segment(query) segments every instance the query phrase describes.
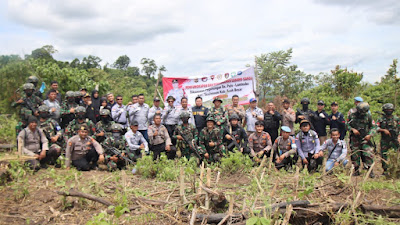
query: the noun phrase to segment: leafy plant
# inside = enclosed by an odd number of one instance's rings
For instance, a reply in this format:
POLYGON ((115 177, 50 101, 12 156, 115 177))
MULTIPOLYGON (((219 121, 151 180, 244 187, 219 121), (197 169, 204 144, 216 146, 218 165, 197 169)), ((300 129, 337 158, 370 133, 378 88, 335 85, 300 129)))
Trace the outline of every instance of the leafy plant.
POLYGON ((228 157, 223 157, 220 164, 221 172, 225 173, 229 173, 232 174, 236 172, 241 171, 247 172, 251 170, 254 164, 253 162, 248 155, 244 155, 240 152, 229 153, 228 157))

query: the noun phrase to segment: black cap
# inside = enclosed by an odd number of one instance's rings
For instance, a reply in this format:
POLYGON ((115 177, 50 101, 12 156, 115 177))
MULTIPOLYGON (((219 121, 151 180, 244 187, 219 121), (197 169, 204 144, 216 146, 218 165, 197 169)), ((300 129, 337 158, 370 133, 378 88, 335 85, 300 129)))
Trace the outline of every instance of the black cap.
POLYGON ((331 107, 333 105, 338 105, 338 103, 339 102, 335 101, 331 103, 331 107))
POLYGON ((285 99, 281 102, 284 103, 289 103, 291 102, 287 99, 285 99))
POLYGON ((33 123, 38 123, 38 119, 36 117, 32 116, 31 115, 28 119, 28 124, 32 123, 35 122, 33 123))
POLYGON ((152 100, 155 101, 160 101, 160 98, 156 97, 152 100))
POLYGON ((325 105, 324 101, 322 100, 318 100, 317 104, 320 104, 325 105))
POLYGON ((138 121, 134 120, 135 121, 131 122, 130 126, 138 126, 138 124, 139 126, 138 121))
POLYGON ((83 90, 87 91, 87 88, 83 87, 79 90, 81 91, 83 90))

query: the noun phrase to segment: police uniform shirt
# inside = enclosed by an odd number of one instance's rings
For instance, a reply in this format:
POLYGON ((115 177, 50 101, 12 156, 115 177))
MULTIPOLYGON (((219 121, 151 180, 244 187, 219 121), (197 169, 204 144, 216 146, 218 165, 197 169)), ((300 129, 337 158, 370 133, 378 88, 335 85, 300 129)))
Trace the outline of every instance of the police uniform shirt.
POLYGON ((71 160, 76 160, 86 156, 89 150, 88 148, 91 145, 95 148, 96 152, 100 155, 104 153, 103 149, 99 143, 89 136, 83 139, 78 135, 75 135, 69 139, 67 143, 66 154, 66 167, 70 167, 71 160))
POLYGON ((154 117, 157 111, 159 111, 161 115, 161 119, 162 117, 163 109, 161 107, 157 107, 153 106, 149 109, 148 118, 148 120, 150 124, 153 124, 154 122, 154 117))
POLYGON ((148 144, 146 140, 144 138, 142 134, 138 131, 135 133, 134 134, 132 130, 130 130, 124 135, 127 142, 131 151, 134 151, 139 149, 141 144, 144 144, 145 148, 148 148, 148 144))
POLYGON ((170 137, 168 133, 168 131, 165 126, 161 125, 160 126, 156 126, 155 124, 149 126, 148 131, 149 141, 151 145, 157 145, 161 144, 165 142, 166 145, 172 145, 170 137), (156 131, 157 131, 157 135, 154 135, 156 131))
POLYGON ((255 122, 258 121, 257 117, 260 116, 262 116, 263 118, 264 114, 263 112, 260 108, 256 107, 255 108, 253 111, 251 108, 248 108, 246 111, 246 119, 247 131, 254 132, 256 131, 255 126, 255 122), (256 116, 253 116, 252 112, 254 111, 256 114, 256 116))
POLYGON ((281 136, 275 140, 275 141, 272 148, 274 152, 279 153, 276 155, 285 155, 285 157, 286 157, 292 154, 295 154, 296 152, 297 147, 295 142, 295 138, 291 136, 290 135, 288 139, 285 139, 281 136))
POLYGON ((302 131, 299 132, 296 136, 296 144, 299 155, 302 159, 303 159, 308 156, 308 153, 315 154, 313 153, 318 153, 320 149, 320 141, 319 141, 317 133, 315 131, 309 130, 310 131, 306 134, 302 131), (303 133, 302 135, 300 134, 303 133))
POLYGON ((144 102, 141 106, 139 103, 137 103, 130 106, 129 105, 128 111, 130 118, 130 122, 137 121, 138 123, 138 130, 147 130, 148 126, 148 120, 149 110, 149 106, 145 103, 144 102))
POLYGON ((24 154, 30 156, 34 156, 37 154, 39 154, 40 150, 45 151, 49 150, 48 149, 48 141, 44 133, 41 129, 37 128, 33 132, 27 127, 26 126, 18 135, 18 139, 22 139, 23 142, 24 140, 24 144, 22 148, 24 154))
POLYGON ((267 132, 263 131, 262 131, 260 135, 259 135, 256 133, 251 134, 248 142, 251 153, 250 153, 253 157, 257 155, 255 154, 263 150, 267 151, 271 150, 272 146, 271 138, 269 134, 267 132))
POLYGON ((127 121, 126 114, 126 110, 124 105, 121 105, 115 104, 112 108, 111 112, 112 118, 115 122, 120 123, 123 127, 127 127, 127 121))
POLYGON ((288 108, 285 113, 283 110, 282 115, 282 126, 288 126, 291 130, 291 135, 294 135, 294 123, 296 119, 296 115, 293 109, 292 108, 288 108))
POLYGON ((175 107, 176 106, 171 107, 168 105, 164 108, 163 113, 163 123, 167 125, 177 125, 179 121, 179 114, 180 110, 175 107), (167 112, 170 111, 169 113, 167 112))

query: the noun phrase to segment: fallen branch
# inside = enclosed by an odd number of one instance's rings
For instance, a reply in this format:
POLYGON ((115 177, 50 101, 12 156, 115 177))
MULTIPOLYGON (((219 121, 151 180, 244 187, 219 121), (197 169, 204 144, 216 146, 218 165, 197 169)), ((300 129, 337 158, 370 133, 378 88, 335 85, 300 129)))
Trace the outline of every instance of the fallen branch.
POLYGON ((104 205, 108 206, 112 206, 113 204, 107 200, 104 199, 93 195, 88 194, 81 192, 78 191, 74 189, 70 189, 69 192, 56 191, 57 194, 65 196, 78 197, 79 197, 91 200, 97 202, 98 202, 104 205))

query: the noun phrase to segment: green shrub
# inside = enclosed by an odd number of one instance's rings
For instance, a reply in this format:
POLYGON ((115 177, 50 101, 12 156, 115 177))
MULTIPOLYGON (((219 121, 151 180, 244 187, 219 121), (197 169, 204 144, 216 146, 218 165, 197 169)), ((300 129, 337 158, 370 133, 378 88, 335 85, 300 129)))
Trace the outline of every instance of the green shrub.
POLYGON ((248 155, 244 155, 240 152, 236 151, 238 152, 230 153, 227 157, 223 157, 220 164, 221 172, 226 173, 232 173, 230 174, 240 171, 244 171, 246 172, 251 170, 254 164, 253 162, 248 155))

